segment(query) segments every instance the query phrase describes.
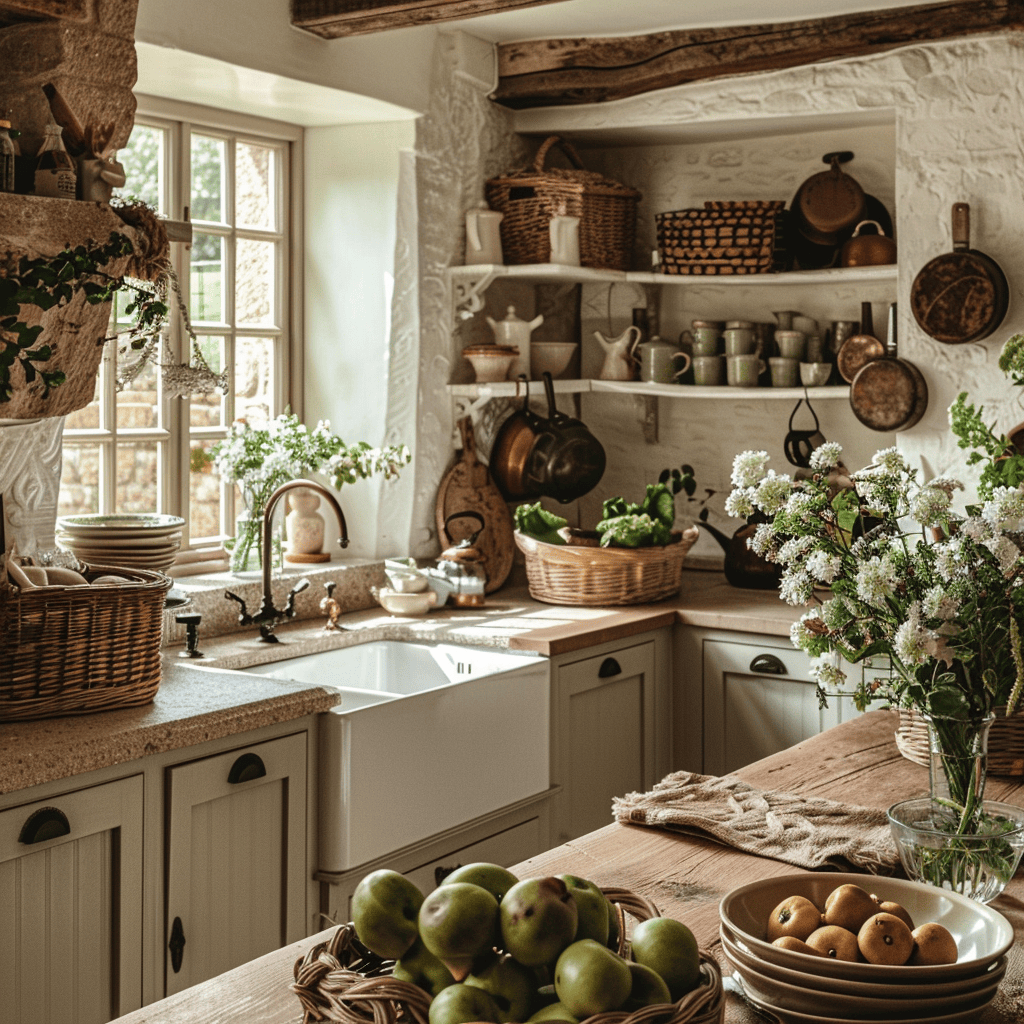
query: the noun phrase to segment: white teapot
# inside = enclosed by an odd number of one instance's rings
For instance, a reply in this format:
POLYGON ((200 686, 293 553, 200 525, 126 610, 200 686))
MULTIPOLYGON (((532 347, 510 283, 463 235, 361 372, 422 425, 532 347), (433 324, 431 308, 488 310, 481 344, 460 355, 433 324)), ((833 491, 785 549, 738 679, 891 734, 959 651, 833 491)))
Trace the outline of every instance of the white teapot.
POLYGON ((526 321, 516 316, 515 307, 510 305, 507 309, 507 316, 499 322, 490 317, 485 318, 495 335, 495 343, 499 345, 512 346, 518 348, 518 355, 508 371, 507 379, 516 380, 520 374, 525 374, 529 380, 531 370, 530 355, 530 338, 533 330, 540 326, 544 321, 543 315, 539 315, 531 321, 526 321))
POLYGON ((609 340, 599 331, 595 331, 594 335, 605 350, 605 360, 599 375, 601 380, 630 381, 635 379, 638 362, 634 351, 641 338, 641 330, 635 325, 631 325, 619 336, 609 340))

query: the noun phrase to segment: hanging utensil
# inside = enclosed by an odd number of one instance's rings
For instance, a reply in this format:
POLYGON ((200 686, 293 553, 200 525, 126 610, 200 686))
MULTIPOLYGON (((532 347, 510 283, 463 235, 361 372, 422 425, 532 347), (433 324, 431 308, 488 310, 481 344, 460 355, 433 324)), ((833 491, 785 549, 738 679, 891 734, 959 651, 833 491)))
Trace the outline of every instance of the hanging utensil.
POLYGON ((864 216, 866 200, 862 187, 855 179, 842 171, 840 165, 853 159, 854 153, 847 151, 826 153, 822 158, 823 162, 830 165, 830 170, 814 174, 801 184, 791 205, 798 231, 809 241, 817 245, 836 246, 842 241, 842 233, 853 228, 864 216))
POLYGON ((852 411, 863 424, 873 430, 890 432, 908 429, 919 423, 928 405, 928 388, 923 376, 915 365, 896 356, 896 304, 892 303, 889 310, 888 348, 885 355, 864 365, 851 383, 850 400, 852 411))
POLYGON ((794 466, 805 469, 810 468, 810 459, 815 449, 825 443, 826 439, 820 430, 818 419, 805 390, 805 397, 798 400, 790 416, 788 433, 784 439, 784 451, 789 462, 794 466), (798 430, 793 427, 794 419, 801 405, 806 402, 807 409, 812 415, 814 422, 814 430, 798 430))
POLYGON ((850 337, 843 343, 836 356, 836 365, 841 376, 846 382, 850 383, 862 367, 870 361, 885 356, 885 347, 874 333, 871 302, 862 302, 861 324, 859 333, 850 337))
POLYGON ((529 409, 529 383, 526 375, 519 375, 516 387, 521 383, 524 389, 523 405, 508 417, 499 429, 492 446, 489 464, 491 473, 501 492, 508 501, 539 497, 541 492, 526 480, 526 470, 531 451, 544 422, 542 418, 529 409))
POLYGON ((970 209, 968 203, 955 203, 952 209, 953 251, 934 258, 925 265, 914 280, 911 291, 911 310, 920 328, 932 338, 945 344, 957 345, 981 340, 992 334, 1004 320, 1009 304, 1009 285, 1000 265, 985 254, 970 248, 970 209))

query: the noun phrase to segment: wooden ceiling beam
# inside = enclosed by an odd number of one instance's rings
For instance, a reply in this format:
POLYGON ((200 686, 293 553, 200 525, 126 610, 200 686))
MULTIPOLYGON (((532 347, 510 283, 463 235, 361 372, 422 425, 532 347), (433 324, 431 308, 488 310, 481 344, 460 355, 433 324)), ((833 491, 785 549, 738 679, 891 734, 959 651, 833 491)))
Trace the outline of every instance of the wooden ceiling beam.
POLYGON ((503 13, 558 2, 562 0, 291 0, 291 19, 293 25, 325 38, 333 38, 371 33, 391 29, 438 23, 490 14, 503 13))
POLYGON ((581 104, 607 101, 703 79, 766 71, 874 53, 912 44, 996 31, 1024 30, 1024 0, 949 0, 929 4, 778 24, 663 32, 645 36, 512 42, 499 45, 499 86, 491 98, 510 108, 581 104))

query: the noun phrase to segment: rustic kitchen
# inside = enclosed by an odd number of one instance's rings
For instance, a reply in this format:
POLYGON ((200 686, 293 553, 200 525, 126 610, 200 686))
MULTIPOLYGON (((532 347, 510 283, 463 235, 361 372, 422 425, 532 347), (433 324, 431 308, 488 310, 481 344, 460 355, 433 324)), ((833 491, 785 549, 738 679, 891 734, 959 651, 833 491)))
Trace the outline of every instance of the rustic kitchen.
MULTIPOLYGON (((579 1020, 609 1009, 632 1024, 728 1021, 1019 1021, 1024 1019, 1024 810, 1023 501, 1024 267, 1024 11, 1016 0, 779 0, 769 20, 757 0, 670 2, 435 0, 416 5, 358 0, 0 0, 0 953, 2 1021, 149 1024, 181 1022, 579 1020), (686 925, 696 974, 659 1009, 620 1000, 571 1012, 552 957, 546 995, 515 1016, 481 1003, 447 1012, 358 927, 371 879, 436 895, 452 872, 482 864, 566 886, 596 883, 610 916, 600 943, 641 962, 643 925, 673 919, 686 925), (771 914, 799 894, 825 932, 833 889, 860 881, 885 910, 944 929, 956 960, 929 959, 918 927, 899 961, 853 954, 773 946, 771 914)), ((440 952, 446 987, 468 987, 440 952)))

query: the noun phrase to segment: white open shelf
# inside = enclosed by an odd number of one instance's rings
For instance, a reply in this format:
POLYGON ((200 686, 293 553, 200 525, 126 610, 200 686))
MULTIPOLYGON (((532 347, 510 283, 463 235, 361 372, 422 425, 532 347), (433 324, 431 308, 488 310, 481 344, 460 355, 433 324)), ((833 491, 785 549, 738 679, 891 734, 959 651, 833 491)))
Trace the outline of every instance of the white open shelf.
MULTIPOLYGON (((804 387, 788 388, 721 386, 706 386, 581 379, 581 380, 553 380, 556 393, 614 393, 682 399, 713 399, 734 401, 741 398, 790 401, 806 396, 804 387)), ((525 392, 518 382, 505 381, 479 384, 451 384, 446 387, 452 397, 479 399, 522 396, 525 392)), ((814 386, 806 389, 807 394, 819 399, 849 398, 849 386, 814 386)), ((530 381, 530 396, 543 395, 542 381, 530 381)))

